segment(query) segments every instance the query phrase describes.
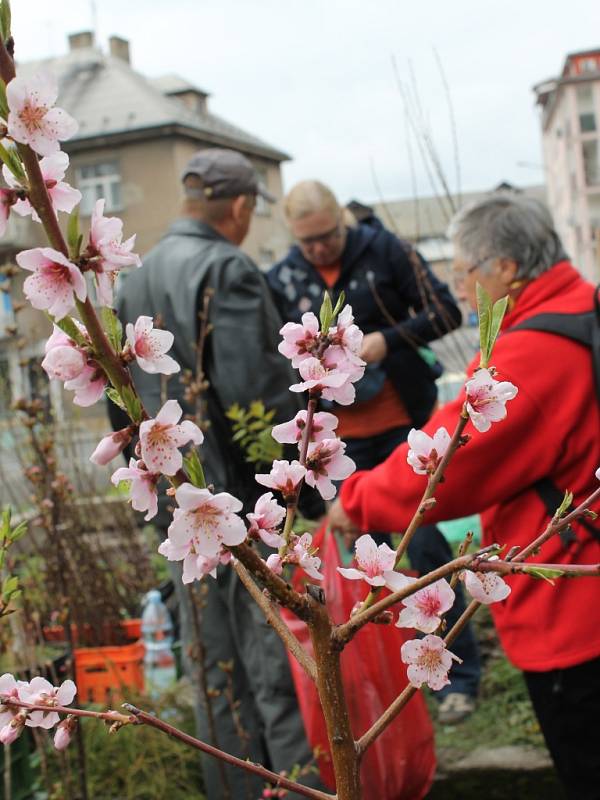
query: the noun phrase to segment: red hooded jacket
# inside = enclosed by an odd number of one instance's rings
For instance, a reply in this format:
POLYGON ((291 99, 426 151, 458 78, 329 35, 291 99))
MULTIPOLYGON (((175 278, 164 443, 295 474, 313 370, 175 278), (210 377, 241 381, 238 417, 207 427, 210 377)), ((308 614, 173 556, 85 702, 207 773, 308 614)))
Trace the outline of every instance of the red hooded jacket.
MULTIPOLYGON (((498 371, 498 380, 508 380, 518 387, 517 397, 506 404, 507 417, 480 434, 469 421, 465 432, 473 435, 468 444, 457 451, 436 494, 437 505, 427 516, 427 522, 441 521, 481 512, 484 544, 526 545, 546 527, 549 515, 531 484, 547 476, 562 490, 572 490, 577 504, 599 486, 594 473, 600 465, 600 407, 595 393, 589 348, 558 335, 533 331, 515 331, 498 339, 491 361, 498 371)), ((490 605, 503 646, 510 660, 521 669, 539 671, 572 666, 600 655, 600 578, 557 579, 554 585, 528 576, 512 576, 507 579, 513 590, 505 601, 490 605)), ((408 524, 425 489, 425 477, 416 475, 407 463, 408 444, 400 445, 386 461, 369 472, 358 472, 344 482, 340 496, 344 510, 362 530, 404 530, 408 524)), ((503 330, 539 313, 549 312, 584 312, 592 309, 594 288, 567 262, 560 262, 525 287, 503 324, 503 330)), ((558 536, 551 539, 531 561, 550 563, 600 563, 600 543, 579 525, 574 526, 579 541, 567 550, 558 536)), ((452 434, 465 398, 464 389, 459 397, 439 410, 423 428, 430 436, 442 425, 452 434)), ((469 365, 469 375, 478 364, 478 357, 469 365)))

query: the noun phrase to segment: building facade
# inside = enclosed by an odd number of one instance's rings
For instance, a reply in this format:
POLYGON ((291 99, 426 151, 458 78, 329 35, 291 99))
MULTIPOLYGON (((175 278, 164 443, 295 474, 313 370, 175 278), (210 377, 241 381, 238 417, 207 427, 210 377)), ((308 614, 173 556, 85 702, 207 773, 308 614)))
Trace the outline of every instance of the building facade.
POLYGON ((568 54, 560 77, 537 84, 534 88, 537 103, 540 107, 543 148, 549 204, 559 231, 567 250, 584 275, 595 283, 600 279, 600 49, 568 54))
MULTIPOLYGON (((85 32, 69 36, 69 52, 59 57, 17 65, 17 73, 25 78, 42 71, 54 74, 59 86, 58 106, 65 108, 79 123, 78 134, 61 145, 71 158, 66 180, 81 191, 80 218, 82 233, 86 236, 92 210, 97 199, 106 198, 105 214, 123 219, 125 237, 137 234, 135 251, 142 255, 153 247, 179 213, 182 200, 181 173, 192 154, 203 147, 228 147, 244 153, 253 163, 263 182, 278 199, 282 197, 281 163, 288 155, 209 111, 208 93, 173 74, 151 80, 132 69, 129 42, 116 36, 110 38, 107 53, 95 44, 91 33, 85 32)), ((63 403, 60 386, 49 385, 38 368, 44 342, 51 330, 46 316, 28 307, 17 315, 18 333, 14 335, 13 302, 19 298, 25 274, 13 266, 16 253, 23 249, 47 244, 40 225, 11 213, 7 232, 0 240, 0 378, 4 387, 0 392, 0 416, 7 413, 11 399, 42 394, 60 415, 73 407, 70 402, 63 403)), ((270 265, 287 248, 288 238, 279 203, 272 207, 259 199, 252 226, 243 247, 261 267, 270 265)), ((61 213, 59 220, 64 225, 67 217, 61 213)))

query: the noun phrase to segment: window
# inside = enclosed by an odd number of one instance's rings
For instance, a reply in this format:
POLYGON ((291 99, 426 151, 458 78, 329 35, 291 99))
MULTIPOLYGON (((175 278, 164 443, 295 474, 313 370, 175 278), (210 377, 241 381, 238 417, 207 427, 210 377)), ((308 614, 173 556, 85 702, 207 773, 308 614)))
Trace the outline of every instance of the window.
MULTIPOLYGON (((261 196, 257 195, 256 199, 255 214, 261 216, 270 216, 271 211, 269 203, 261 196)), ((258 166, 254 165, 259 179, 259 182, 268 188, 268 172, 266 167, 258 166)))
POLYGON ((14 324, 14 316, 12 306, 10 291, 10 282, 0 277, 0 337, 6 335, 6 327, 14 324))
POLYGON ((578 86, 576 94, 577 96, 577 106, 579 118, 579 124, 581 133, 592 132, 596 130, 596 124, 594 108, 592 85, 588 85, 578 86))
POLYGON ((270 268, 275 262, 275 254, 273 250, 265 247, 261 247, 259 251, 258 265, 262 270, 266 270, 270 268))
POLYGON ((587 186, 593 186, 600 185, 600 171, 599 144, 599 140, 591 140, 582 142, 582 149, 584 169, 585 179, 587 186))
POLYGON ((77 169, 77 185, 82 194, 82 199, 80 209, 81 215, 91 215, 97 199, 106 198, 105 212, 112 212, 122 210, 121 178, 118 164, 115 160, 83 166, 77 169))

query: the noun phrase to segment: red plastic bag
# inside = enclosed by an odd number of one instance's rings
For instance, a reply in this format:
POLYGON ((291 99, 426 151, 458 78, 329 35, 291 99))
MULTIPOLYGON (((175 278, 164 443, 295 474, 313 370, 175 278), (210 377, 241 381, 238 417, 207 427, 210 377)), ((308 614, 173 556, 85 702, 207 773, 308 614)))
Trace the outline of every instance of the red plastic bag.
MULTIPOLYGON (((422 694, 418 692, 385 731, 367 751, 363 759, 361 774, 363 800, 422 800, 431 786, 436 766, 433 729, 422 694)), ((400 646, 414 635, 411 631, 390 626, 369 624, 362 628, 341 654, 341 666, 352 728, 356 739, 365 733, 407 684, 406 669, 400 658, 400 646)), ((343 578, 336 569, 343 565, 336 538, 322 527, 313 538, 314 546, 319 546, 325 578, 322 583, 329 612, 335 622, 340 623, 348 619, 353 606, 367 595, 364 581, 353 581, 343 578)), ((333 771, 329 755, 325 723, 315 685, 306 675, 293 656, 289 655, 291 669, 310 746, 327 754, 318 761, 322 779, 331 790, 335 790, 333 771)), ((306 650, 312 654, 312 647, 307 626, 286 609, 282 609, 282 617, 306 650)), ((292 582, 299 591, 307 576, 297 569, 292 582)))

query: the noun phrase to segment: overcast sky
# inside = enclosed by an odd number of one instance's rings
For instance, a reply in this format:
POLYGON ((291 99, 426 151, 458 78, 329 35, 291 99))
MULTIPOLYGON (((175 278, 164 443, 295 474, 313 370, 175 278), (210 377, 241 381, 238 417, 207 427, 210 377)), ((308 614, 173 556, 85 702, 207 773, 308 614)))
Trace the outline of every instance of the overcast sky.
MULTIPOLYGON (((25 60, 64 53, 67 33, 92 28, 93 20, 103 49, 112 33, 130 40, 133 67, 149 77, 176 72, 211 93, 210 109, 288 153, 294 159, 283 167, 286 188, 299 179, 317 177, 330 184, 342 200, 407 197, 413 195, 405 112, 392 65, 395 58, 401 81, 410 85, 412 69, 423 111, 453 191, 457 185, 448 102, 436 56, 443 66, 455 112, 462 190, 488 189, 504 179, 520 185, 543 182, 539 126, 531 86, 559 73, 567 52, 600 46, 600 3, 596 0, 505 0, 501 3, 478 0, 422 0, 414 3, 407 0, 208 0, 68 0, 13 0, 13 26, 18 58, 25 60)), ((419 194, 431 194, 431 185, 413 143, 412 147, 419 194)))

